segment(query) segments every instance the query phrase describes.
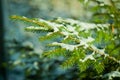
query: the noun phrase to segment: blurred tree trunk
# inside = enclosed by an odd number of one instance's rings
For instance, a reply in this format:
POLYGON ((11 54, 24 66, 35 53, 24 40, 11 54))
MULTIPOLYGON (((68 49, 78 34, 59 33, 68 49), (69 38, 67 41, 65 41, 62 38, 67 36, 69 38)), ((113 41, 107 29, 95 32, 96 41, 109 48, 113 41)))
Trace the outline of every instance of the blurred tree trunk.
POLYGON ((4 46, 4 36, 3 38, 4 34, 4 27, 3 29, 4 25, 4 24, 3 20, 4 22, 3 17, 3 7, 2 0, 0 0, 0 52, 1 50, 0 55, 0 77, 1 75, 0 80, 6 80, 6 70, 4 66, 5 60, 4 46))

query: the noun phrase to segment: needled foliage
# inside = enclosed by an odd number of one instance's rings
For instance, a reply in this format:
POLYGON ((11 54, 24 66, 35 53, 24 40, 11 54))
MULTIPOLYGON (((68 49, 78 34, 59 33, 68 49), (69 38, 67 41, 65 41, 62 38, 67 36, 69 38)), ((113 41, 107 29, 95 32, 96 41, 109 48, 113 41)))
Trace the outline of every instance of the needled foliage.
MULTIPOLYGON (((44 41, 48 40, 52 40, 53 42, 48 44, 48 46, 55 47, 51 50, 45 51, 43 54, 43 56, 48 57, 63 56, 67 58, 61 65, 64 68, 69 68, 75 65, 77 65, 77 66, 81 73, 82 72, 91 69, 95 70, 97 73, 98 74, 102 74, 100 73, 104 72, 105 68, 109 68, 105 66, 107 66, 111 64, 113 66, 112 64, 118 65, 112 70, 117 70, 115 69, 119 68, 120 60, 119 62, 119 57, 115 56, 118 54, 114 55, 116 53, 109 53, 109 49, 114 48, 113 41, 114 43, 114 37, 109 30, 109 24, 102 24, 98 26, 98 24, 94 24, 88 23, 85 23, 70 19, 66 19, 58 18, 58 19, 50 21, 42 20, 41 19, 36 22, 38 24, 39 24, 43 23, 48 26, 42 26, 42 25, 35 27, 37 26, 30 26, 25 28, 25 30, 29 31, 38 32, 42 31, 46 31, 48 33, 44 36, 42 36, 38 39, 44 41), (106 59, 107 59, 112 62, 105 61, 106 59), (86 24, 87 24, 87 28, 86 25, 86 24), (49 29, 48 27, 49 25, 49 29), (49 30, 46 30, 47 29, 49 30)), ((32 19, 26 18, 25 20, 24 17, 16 16, 12 16, 11 18, 19 20, 23 20, 25 22, 27 21, 31 23, 33 22, 32 19)), ((118 53, 120 52, 118 50, 114 50, 118 53)))
MULTIPOLYGON (((46 45, 53 48, 52 49, 47 51, 43 52, 42 56, 49 57, 47 58, 52 58, 60 56, 64 56, 66 59, 60 66, 64 68, 67 69, 73 66, 75 66, 79 69, 81 78, 83 78, 87 77, 87 71, 92 71, 93 73, 90 77, 92 76, 93 79, 97 79, 95 78, 101 79, 105 78, 111 79, 115 77, 120 77, 120 45, 119 47, 120 44, 119 39, 120 41, 119 27, 118 18, 116 17, 114 18, 113 16, 112 20, 113 19, 115 23, 114 25, 116 30, 116 32, 114 32, 113 27, 110 27, 114 24, 109 23, 104 23, 104 24, 101 22, 98 24, 97 20, 92 21, 95 23, 89 23, 81 22, 77 20, 69 19, 57 18, 53 20, 49 20, 49 21, 41 19, 30 19, 25 17, 19 16, 11 16, 12 19, 24 22, 29 24, 31 26, 26 27, 25 30, 27 31, 36 32, 40 32, 42 31, 47 32, 44 36, 40 36, 38 40, 43 41, 49 40, 53 41, 46 45)), ((108 10, 109 10, 110 13, 109 13, 105 19, 108 19, 108 16, 112 13, 115 17, 117 13, 118 15, 118 11, 116 9, 112 0, 110 0, 112 5, 113 6, 109 5, 106 4, 102 6, 103 9, 108 10), (110 10, 112 9, 113 11, 110 10)), ((103 2, 105 1, 101 2, 98 0, 91 0, 99 4, 105 3, 103 2)), ((101 10, 100 6, 95 6, 94 9, 100 8, 101 10)), ((86 2, 90 0, 85 0, 86 2)))

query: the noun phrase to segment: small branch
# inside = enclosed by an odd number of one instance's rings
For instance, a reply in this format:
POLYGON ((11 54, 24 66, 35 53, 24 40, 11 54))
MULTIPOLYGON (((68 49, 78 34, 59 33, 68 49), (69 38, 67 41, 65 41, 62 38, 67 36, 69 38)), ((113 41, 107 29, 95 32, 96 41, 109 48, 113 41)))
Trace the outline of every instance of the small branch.
POLYGON ((94 51, 102 56, 107 57, 111 60, 115 61, 116 63, 120 64, 120 61, 115 58, 111 56, 110 56, 103 51, 102 51, 98 49, 93 45, 89 47, 89 49, 94 51))
MULTIPOLYGON (((18 20, 28 22, 36 25, 41 27, 48 28, 49 28, 50 31, 51 29, 51 27, 45 23, 44 22, 40 22, 40 21, 27 18, 23 16, 24 17, 14 15, 14 16, 9 17, 14 20, 18 20)), ((53 29, 52 28, 52 30, 53 30, 53 29)))

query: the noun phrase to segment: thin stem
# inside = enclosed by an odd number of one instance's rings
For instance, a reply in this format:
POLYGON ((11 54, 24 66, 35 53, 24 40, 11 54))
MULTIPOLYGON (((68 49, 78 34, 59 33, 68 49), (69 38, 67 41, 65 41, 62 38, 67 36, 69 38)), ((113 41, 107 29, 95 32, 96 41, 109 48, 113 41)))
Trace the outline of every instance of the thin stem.
POLYGON ((102 51, 98 49, 93 45, 88 48, 93 51, 94 51, 102 56, 107 57, 111 60, 115 61, 116 63, 120 64, 120 61, 115 58, 111 56, 110 56, 103 51, 102 51))

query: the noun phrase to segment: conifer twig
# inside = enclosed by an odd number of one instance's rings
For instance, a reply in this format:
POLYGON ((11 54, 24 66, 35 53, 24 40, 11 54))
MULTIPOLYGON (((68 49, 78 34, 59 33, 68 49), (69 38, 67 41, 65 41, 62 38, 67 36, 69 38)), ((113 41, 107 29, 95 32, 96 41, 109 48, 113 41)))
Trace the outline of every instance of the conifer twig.
POLYGON ((108 56, 110 55, 105 53, 105 52, 98 49, 93 45, 88 48, 93 51, 94 51, 102 56, 107 57, 111 60, 115 61, 116 63, 120 64, 120 61, 115 58, 111 56, 108 56))

